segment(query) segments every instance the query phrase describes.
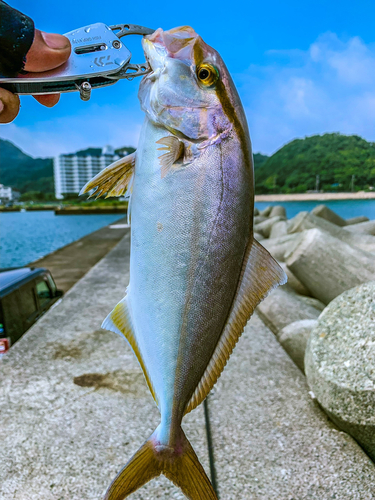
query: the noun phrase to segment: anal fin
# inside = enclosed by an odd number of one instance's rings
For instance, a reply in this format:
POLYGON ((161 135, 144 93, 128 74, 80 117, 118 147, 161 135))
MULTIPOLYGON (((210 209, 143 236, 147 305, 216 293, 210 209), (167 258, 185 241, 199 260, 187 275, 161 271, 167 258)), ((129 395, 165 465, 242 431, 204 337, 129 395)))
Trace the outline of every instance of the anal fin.
POLYGON ((242 333, 247 322, 258 304, 276 287, 286 283, 287 279, 285 273, 279 265, 262 245, 253 239, 245 254, 240 279, 230 313, 221 336, 210 361, 185 410, 185 414, 197 407, 206 397, 219 378, 234 348, 242 333))
POLYGON ((108 166, 91 179, 81 190, 79 194, 81 195, 95 189, 95 191, 88 197, 96 196, 96 199, 106 193, 106 198, 111 197, 117 197, 121 196, 125 193, 134 173, 136 153, 135 152, 122 158, 108 166))
POLYGON ((125 296, 115 307, 110 314, 106 317, 101 326, 102 328, 113 332, 125 336, 137 358, 145 377, 149 389, 157 405, 158 403, 152 383, 148 373, 140 351, 134 330, 127 302, 127 296, 125 296))

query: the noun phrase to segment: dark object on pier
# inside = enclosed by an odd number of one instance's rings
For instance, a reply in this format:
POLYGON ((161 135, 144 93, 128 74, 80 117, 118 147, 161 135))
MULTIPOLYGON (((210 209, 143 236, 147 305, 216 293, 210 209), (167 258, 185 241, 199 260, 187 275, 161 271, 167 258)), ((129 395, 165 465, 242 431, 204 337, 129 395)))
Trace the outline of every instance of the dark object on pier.
POLYGON ((13 345, 63 294, 62 290, 58 290, 50 272, 44 268, 25 267, 21 268, 9 268, 0 270, 0 340, 8 339, 8 344, 13 345))

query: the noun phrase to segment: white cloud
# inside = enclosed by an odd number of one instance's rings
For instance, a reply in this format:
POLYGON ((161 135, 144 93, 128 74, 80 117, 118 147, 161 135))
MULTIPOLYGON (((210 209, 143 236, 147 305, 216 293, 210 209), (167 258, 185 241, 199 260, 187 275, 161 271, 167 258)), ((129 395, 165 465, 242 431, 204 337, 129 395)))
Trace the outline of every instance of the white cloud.
POLYGON ((375 45, 366 45, 358 36, 342 41, 333 32, 322 35, 305 51, 296 50, 286 51, 270 51, 266 54, 270 60, 268 64, 261 66, 252 65, 245 74, 235 76, 248 118, 254 150, 270 154, 294 138, 327 132, 340 132, 346 134, 356 134, 375 142, 375 45))
POLYGON ((117 147, 137 145, 143 116, 136 116, 135 119, 123 113, 121 118, 119 107, 115 106, 99 106, 92 104, 89 108, 69 116, 54 117, 51 121, 44 120, 34 122, 32 126, 19 126, 17 122, 1 127, 1 137, 14 143, 26 153, 34 157, 52 157, 62 153, 68 153, 89 147, 102 147, 107 144, 117 147))

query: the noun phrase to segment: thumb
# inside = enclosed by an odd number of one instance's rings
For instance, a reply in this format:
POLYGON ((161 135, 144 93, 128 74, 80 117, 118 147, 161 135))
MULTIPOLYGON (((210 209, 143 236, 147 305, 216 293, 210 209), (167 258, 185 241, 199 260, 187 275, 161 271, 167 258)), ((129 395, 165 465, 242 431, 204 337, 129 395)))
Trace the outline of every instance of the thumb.
POLYGON ((26 56, 26 63, 24 69, 29 72, 41 72, 53 69, 64 63, 69 57, 71 50, 70 41, 65 37, 61 35, 42 32, 38 30, 35 30, 34 40, 26 56))

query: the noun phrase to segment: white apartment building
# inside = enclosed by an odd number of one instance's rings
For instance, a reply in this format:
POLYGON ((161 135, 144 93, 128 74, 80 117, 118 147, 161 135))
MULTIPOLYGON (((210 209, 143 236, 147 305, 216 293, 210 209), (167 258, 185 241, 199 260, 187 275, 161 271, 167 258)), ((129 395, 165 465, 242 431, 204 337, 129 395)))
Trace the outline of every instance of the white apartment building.
POLYGON ((81 151, 77 153, 60 155, 54 158, 54 173, 55 195, 57 199, 63 199, 65 194, 75 194, 79 193, 82 187, 99 172, 107 166, 120 158, 111 146, 107 146, 100 150, 90 149, 85 151, 81 151))
POLYGON ((3 202, 12 201, 13 199, 13 192, 11 187, 4 186, 3 184, 0 184, 0 201, 3 202))

